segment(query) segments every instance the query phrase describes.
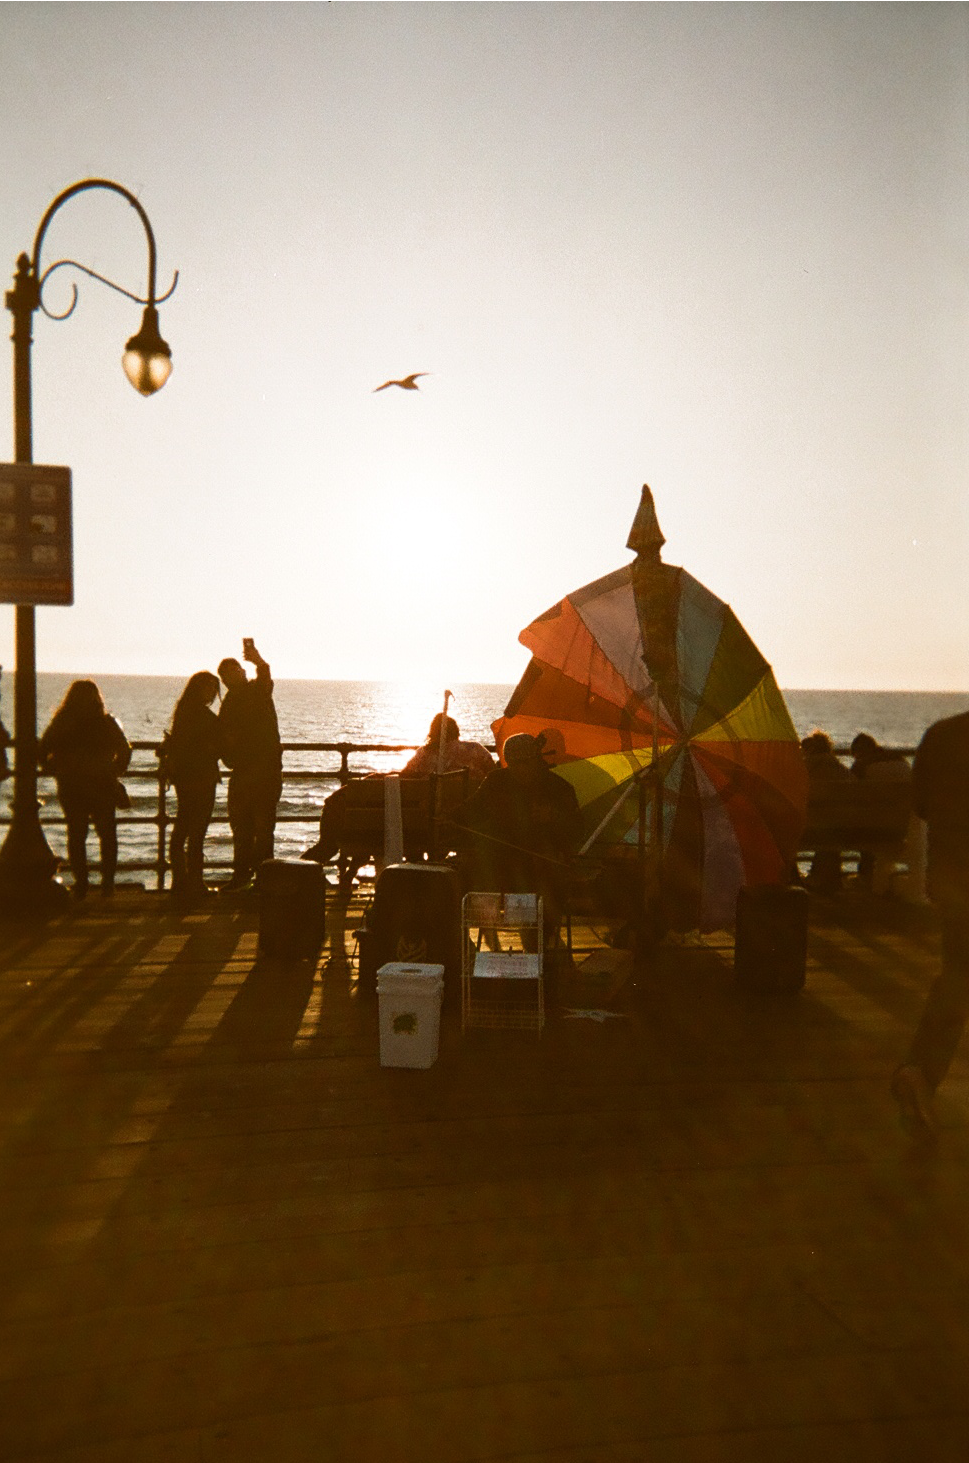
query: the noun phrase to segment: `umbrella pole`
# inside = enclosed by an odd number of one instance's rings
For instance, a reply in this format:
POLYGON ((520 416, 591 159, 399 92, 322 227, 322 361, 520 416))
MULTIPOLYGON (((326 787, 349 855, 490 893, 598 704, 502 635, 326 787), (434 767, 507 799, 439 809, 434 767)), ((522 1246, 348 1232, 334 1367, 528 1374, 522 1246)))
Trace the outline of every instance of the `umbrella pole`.
POLYGON ((432 857, 438 857, 440 809, 440 784, 438 779, 443 775, 445 767, 446 745, 446 726, 448 705, 453 693, 446 689, 444 693, 443 711, 438 739, 436 773, 436 778, 431 779, 433 786, 433 804, 431 810, 431 841, 432 857))
POLYGON ((639 796, 639 832, 640 882, 642 905, 640 927, 642 943, 648 946, 661 921, 662 893, 663 797, 663 779, 658 766, 659 686, 654 680, 652 713, 651 808, 647 801, 646 779, 641 780, 639 796), (646 828, 648 811, 650 814, 650 836, 647 845, 646 828))
POLYGON ((442 775, 444 771, 446 744, 446 722, 449 701, 452 697, 452 692, 445 689, 444 696, 443 711, 438 740, 437 759, 437 776, 442 775))
MULTIPOLYGON (((582 857, 589 851, 609 822, 631 795, 634 787, 634 782, 630 782, 621 792, 619 796, 578 851, 578 856, 582 857)), ((634 781, 639 780, 643 774, 639 773, 634 776, 634 781)))
POLYGON ((639 781, 638 794, 638 858, 640 874, 639 883, 641 907, 639 913, 640 940, 642 940, 648 927, 649 913, 649 904, 648 873, 649 869, 646 830, 647 809, 648 805, 646 779, 642 777, 639 781))

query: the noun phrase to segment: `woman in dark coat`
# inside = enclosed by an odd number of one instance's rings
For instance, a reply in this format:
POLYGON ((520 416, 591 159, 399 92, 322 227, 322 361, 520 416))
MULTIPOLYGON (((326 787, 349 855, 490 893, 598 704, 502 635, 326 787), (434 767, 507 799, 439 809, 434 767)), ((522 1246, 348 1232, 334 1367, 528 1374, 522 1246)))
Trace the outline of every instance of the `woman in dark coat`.
POLYGON ((207 892, 203 877, 205 836, 214 806, 216 787, 220 780, 218 719, 211 706, 219 690, 219 679, 210 671, 200 671, 190 676, 174 709, 170 730, 166 734, 161 755, 167 780, 175 787, 177 809, 170 840, 169 859, 172 871, 172 893, 177 899, 194 900, 207 892))
POLYGON ((74 897, 83 898, 88 891, 87 836, 92 821, 100 843, 102 896, 113 894, 117 860, 116 804, 119 777, 128 767, 132 751, 119 722, 107 712, 100 690, 93 680, 79 680, 72 683, 38 743, 38 761, 41 772, 54 776, 67 827, 68 858, 74 882, 74 897))

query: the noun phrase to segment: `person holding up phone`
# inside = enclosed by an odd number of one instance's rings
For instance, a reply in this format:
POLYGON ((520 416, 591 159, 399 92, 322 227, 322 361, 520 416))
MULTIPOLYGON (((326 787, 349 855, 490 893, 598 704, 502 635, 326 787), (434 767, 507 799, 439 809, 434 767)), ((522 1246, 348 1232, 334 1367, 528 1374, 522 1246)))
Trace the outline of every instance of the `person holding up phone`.
POLYGON ((273 857, 276 814, 282 787, 282 755, 270 667, 257 650, 251 637, 243 639, 243 659, 256 667, 255 677, 251 680, 238 660, 232 657, 221 660, 217 671, 226 689, 218 717, 220 756, 230 770, 228 786, 228 816, 233 838, 233 874, 225 888, 232 890, 247 886, 261 863, 273 857))

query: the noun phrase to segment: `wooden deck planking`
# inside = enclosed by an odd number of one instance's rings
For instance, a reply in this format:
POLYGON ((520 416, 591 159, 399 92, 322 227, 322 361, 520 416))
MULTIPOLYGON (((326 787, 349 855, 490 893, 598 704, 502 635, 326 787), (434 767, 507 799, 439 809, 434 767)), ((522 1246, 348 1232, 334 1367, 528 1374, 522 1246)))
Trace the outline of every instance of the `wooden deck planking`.
POLYGON ((354 996, 340 922, 318 971, 255 965, 254 911, 236 907, 179 918, 155 898, 122 894, 111 908, 94 903, 37 937, 15 935, 0 958, 0 1181, 0 1457, 68 1460, 161 1459, 519 1460, 701 1463, 744 1458, 963 1459, 969 1437, 966 1070, 959 1064, 943 1109, 947 1128, 935 1157, 915 1157, 899 1134, 886 1086, 935 964, 934 938, 925 913, 872 901, 816 902, 808 992, 794 1001, 753 1001, 734 990, 727 949, 671 947, 617 1005, 623 1018, 602 1023, 553 1017, 544 1035, 461 1032, 453 1012, 445 1018, 438 1064, 424 1073, 379 1068, 375 1007, 354 996))

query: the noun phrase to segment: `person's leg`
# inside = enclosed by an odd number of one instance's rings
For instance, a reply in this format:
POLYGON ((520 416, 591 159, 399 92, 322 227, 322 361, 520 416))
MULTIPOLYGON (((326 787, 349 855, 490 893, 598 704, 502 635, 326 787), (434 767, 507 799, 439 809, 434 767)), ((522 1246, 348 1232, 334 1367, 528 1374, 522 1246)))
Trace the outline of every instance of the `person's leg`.
POLYGON ((916 1067, 923 1075, 930 1090, 934 1093, 948 1071, 969 1017, 969 916, 943 916, 941 924, 942 946, 942 968, 929 993, 905 1065, 916 1067))
POLYGON ((890 894, 892 890, 892 880, 896 868, 897 860, 895 851, 881 851, 871 854, 871 871, 867 886, 874 895, 885 896, 890 894))
POLYGON ((251 780, 237 773, 232 773, 229 780, 228 793, 228 816, 233 838, 233 876, 230 882, 234 885, 244 884, 251 878, 253 867, 254 826, 251 789, 251 780))
POLYGON ((93 803, 91 811, 100 846, 101 864, 101 890, 103 896, 113 893, 117 866, 118 848, 113 790, 108 794, 99 795, 93 803))
POLYGON ((842 874, 840 853, 836 850, 823 849, 815 852, 807 877, 808 885, 820 894, 835 894, 840 891, 842 874))
POLYGON ((215 792, 214 783, 180 783, 177 787, 178 806, 170 847, 170 858, 173 876, 173 893, 200 894, 204 888, 204 839, 214 806, 215 792))
MULTIPOLYGON (((517 886, 506 850, 499 850, 497 846, 485 838, 472 835, 469 850, 469 889, 479 892, 499 893, 510 889, 514 891, 517 886)), ((500 938, 496 926, 486 926, 481 929, 481 939, 486 949, 496 952, 501 950, 500 938)))
POLYGON ((891 1090, 899 1106, 903 1120, 915 1135, 924 1138, 934 1137, 938 1126, 933 1100, 936 1089, 947 1073, 969 1017, 969 918, 962 903, 943 904, 941 923, 942 945, 942 968, 930 990, 906 1059, 892 1077, 891 1090))
POLYGON ((274 855, 274 833, 278 803, 281 793, 281 781, 276 775, 258 779, 253 789, 253 866, 256 870, 264 861, 271 860, 274 855))
POLYGON ((300 857, 305 860, 328 864, 337 854, 342 843, 346 796, 343 788, 339 788, 324 801, 320 814, 319 835, 317 843, 302 853, 300 857))
POLYGON ((175 818, 172 827, 169 846, 169 861, 171 868, 173 893, 180 893, 187 882, 187 874, 185 854, 185 846, 188 833, 187 801, 188 793, 184 784, 175 784, 177 802, 175 818))
POLYGON ((561 937, 562 924, 565 920, 568 904, 567 887, 562 879, 550 876, 541 888, 543 907, 544 944, 546 952, 551 954, 557 951, 563 944, 561 937))
MULTIPOLYGON (((537 858, 527 861, 523 859, 514 879, 515 888, 521 892, 537 894, 542 901, 543 949, 546 954, 553 952, 559 943, 559 934, 565 906, 565 898, 559 881, 548 872, 548 867, 544 860, 537 858)), ((532 953, 538 952, 538 939, 537 930, 522 931, 522 947, 532 953)))
POLYGON ((859 854, 857 869, 857 885, 871 889, 875 870, 875 854, 869 850, 862 850, 859 854))
POLYGON ((68 860, 72 875, 75 897, 82 898, 87 892, 89 881, 86 853, 86 843, 89 826, 89 815, 85 800, 74 791, 58 785, 58 793, 66 823, 68 860))
POLYGON ((187 852, 185 864, 189 892, 198 893, 204 892, 204 840, 215 803, 215 784, 200 784, 193 786, 190 792, 186 835, 187 839, 187 852))

